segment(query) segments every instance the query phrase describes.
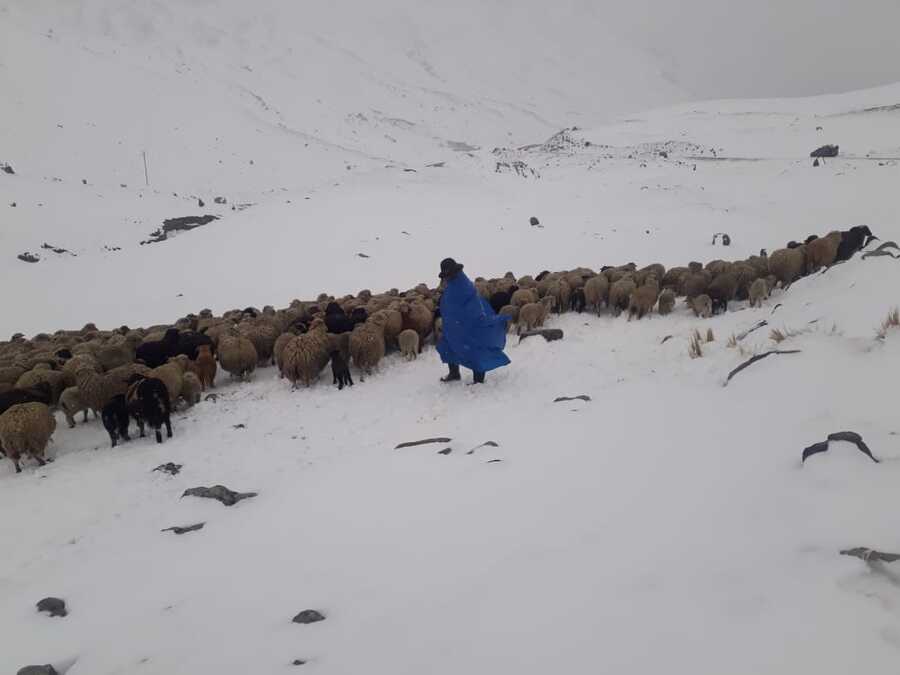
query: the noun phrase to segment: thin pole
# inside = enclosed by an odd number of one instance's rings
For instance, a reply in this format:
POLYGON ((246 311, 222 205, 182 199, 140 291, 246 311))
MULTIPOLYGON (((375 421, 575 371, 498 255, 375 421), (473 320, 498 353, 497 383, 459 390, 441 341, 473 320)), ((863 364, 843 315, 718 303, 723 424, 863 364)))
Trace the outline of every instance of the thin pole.
POLYGON ((146 151, 142 151, 143 160, 145 173, 145 182, 148 187, 149 185, 149 179, 148 168, 147 155, 146 151))

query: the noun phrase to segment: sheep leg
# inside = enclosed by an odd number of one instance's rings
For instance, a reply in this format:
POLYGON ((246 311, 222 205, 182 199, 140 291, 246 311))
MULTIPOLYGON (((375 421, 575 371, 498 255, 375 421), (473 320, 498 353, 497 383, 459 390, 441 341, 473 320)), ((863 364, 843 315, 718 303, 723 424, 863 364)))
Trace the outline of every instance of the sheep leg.
POLYGON ((41 467, 45 466, 48 462, 41 457, 36 455, 32 455, 37 462, 41 467))
POLYGON ((145 426, 143 420, 140 418, 136 418, 136 422, 138 426, 141 438, 145 438, 145 426))
POLYGON ((22 471, 18 458, 12 458, 13 464, 14 462, 15 472, 17 473, 21 473, 22 471))
POLYGON ((170 419, 168 414, 167 414, 164 421, 167 433, 167 437, 170 438, 174 435, 173 434, 170 419))
POLYGON ((161 444, 163 441, 161 431, 158 427, 155 430, 156 443, 161 444))
MULTIPOLYGON (((73 416, 67 411, 65 411, 65 414, 66 418, 69 428, 75 428, 76 424, 76 423, 73 416)), ((86 413, 85 411, 85 417, 86 418, 86 413)), ((86 422, 87 420, 85 419, 85 421, 86 422)))

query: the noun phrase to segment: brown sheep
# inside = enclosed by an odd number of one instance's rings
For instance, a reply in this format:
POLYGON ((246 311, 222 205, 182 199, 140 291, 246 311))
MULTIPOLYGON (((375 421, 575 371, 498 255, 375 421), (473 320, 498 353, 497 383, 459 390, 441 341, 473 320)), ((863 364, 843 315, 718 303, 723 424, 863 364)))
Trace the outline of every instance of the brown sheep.
POLYGON ((658 307, 658 313, 663 316, 671 313, 674 308, 676 300, 675 292, 670 288, 666 288, 659 294, 658 307))
POLYGON ((279 331, 267 317, 242 321, 238 326, 238 333, 252 342, 259 360, 257 365, 264 366, 273 362, 274 345, 279 335, 279 331))
POLYGON ((167 363, 151 370, 149 377, 158 379, 164 383, 168 392, 170 402, 174 408, 182 392, 184 376, 190 359, 185 355, 180 355, 175 357, 170 358, 167 363))
POLYGON ((291 382, 293 390, 302 381, 307 388, 313 384, 329 361, 330 345, 325 324, 322 320, 316 319, 312 323, 308 332, 297 336, 286 344, 282 353, 284 375, 291 382))
POLYGON ((394 348, 398 347, 397 339, 400 333, 403 329, 403 317, 400 311, 394 307, 390 307, 370 314, 370 319, 378 316, 378 323, 380 324, 386 348, 394 348))
POLYGON ((689 305, 697 317, 704 318, 710 318, 712 315, 712 303, 710 297, 705 294, 701 294, 694 297, 686 299, 689 305))
POLYGON ((76 425, 75 417, 79 412, 83 412, 83 420, 86 424, 88 420, 88 407, 81 397, 80 391, 77 386, 65 388, 59 400, 59 406, 64 413, 69 427, 74 429, 76 425))
POLYGON ((197 349, 197 358, 190 364, 190 370, 196 374, 201 383, 203 392, 208 388, 214 388, 216 383, 214 383, 217 372, 217 364, 210 345, 199 345, 197 349))
POLYGON ((222 335, 219 339, 217 354, 220 366, 233 377, 245 379, 255 371, 259 359, 253 343, 247 338, 242 336, 222 335))
POLYGON ((738 285, 737 276, 732 272, 724 272, 715 277, 710 284, 707 290, 707 294, 710 298, 712 303, 712 310, 714 314, 720 311, 727 311, 728 302, 734 300, 736 296, 738 285))
POLYGON ((665 267, 659 263, 655 263, 644 267, 637 271, 636 271, 634 276, 636 284, 639 286, 643 286, 651 275, 656 278, 657 282, 665 277, 665 267))
POLYGON ((364 381, 365 375, 370 374, 379 364, 385 353, 385 323, 388 318, 386 314, 378 313, 364 323, 356 325, 350 335, 350 353, 353 364, 361 371, 360 381, 364 381))
POLYGON ((651 313, 653 307, 656 303, 659 293, 659 288, 655 276, 651 275, 647 277, 647 282, 634 290, 630 295, 628 309, 629 321, 636 316, 638 320, 651 313))
POLYGON ((200 402, 203 386, 198 376, 193 372, 184 372, 181 394, 182 399, 186 402, 187 406, 191 407, 200 402))
POLYGON ((706 293, 711 280, 711 275, 704 270, 697 272, 690 272, 684 277, 681 289, 681 294, 685 296, 689 299, 706 293))
POLYGON ((731 272, 735 277, 737 282, 737 286, 735 294, 735 298, 739 300, 746 300, 749 296, 749 289, 751 285, 759 276, 755 268, 747 262, 737 262, 732 265, 731 272))
POLYGON ((526 304, 538 302, 539 300, 538 294, 536 288, 520 288, 511 295, 510 304, 520 308, 526 304))
POLYGON ((828 267, 834 263, 842 238, 842 233, 839 231, 833 231, 824 237, 817 238, 806 244, 806 274, 814 273, 823 267, 828 267))
POLYGON ((80 369, 76 374, 77 384, 82 400, 95 414, 99 415, 105 405, 116 395, 123 394, 127 391, 127 383, 116 377, 113 372, 106 374, 99 374, 88 366, 80 369))
POLYGON ((761 307, 763 301, 769 298, 769 288, 766 279, 762 278, 759 278, 754 281, 749 290, 749 301, 750 307, 761 307))
POLYGON ((279 372, 279 377, 284 377, 284 364, 283 355, 286 345, 296 337, 296 334, 289 332, 283 332, 276 340, 273 350, 273 355, 276 366, 279 372))
POLYGON ((540 302, 528 304, 520 308, 519 315, 518 332, 529 331, 543 326, 546 319, 549 313, 552 309, 556 301, 554 295, 546 295, 540 302))
MULTIPOLYGON (((401 302, 399 309, 402 319, 402 329, 406 330, 410 329, 415 331, 419 336, 422 345, 432 330, 434 317, 432 312, 420 301, 401 302)), ((400 333, 398 333, 398 345, 399 343, 399 337, 400 333)))
POLYGON ((45 404, 32 402, 12 406, 0 416, 0 446, 13 462, 17 474, 21 472, 19 461, 24 454, 30 456, 42 466, 46 465, 45 455, 46 447, 55 430, 56 423, 53 415, 45 404))
POLYGON ((66 386, 66 376, 62 371, 52 370, 44 368, 39 368, 25 373, 16 381, 15 388, 20 389, 29 389, 42 382, 46 382, 49 385, 51 393, 51 403, 55 405, 66 386))
POLYGON ((587 306, 594 308, 599 316, 602 306, 607 303, 609 292, 609 282, 606 276, 601 274, 590 278, 586 282, 584 286, 584 293, 587 306))
POLYGON ((626 275, 610 285, 608 304, 614 316, 617 317, 628 308, 631 295, 636 288, 636 284, 632 277, 626 275))
POLYGON ((415 360, 420 350, 420 340, 419 333, 412 329, 405 329, 398 335, 398 340, 401 353, 407 360, 415 360))
POLYGON ((779 249, 771 253, 769 257, 769 269, 784 289, 788 288, 793 282, 802 277, 806 266, 806 245, 801 245, 795 248, 790 248, 779 249))
POLYGON ((661 279, 661 285, 663 289, 669 288, 676 292, 680 292, 685 278, 690 272, 689 268, 685 267, 673 267, 666 271, 666 272, 661 279))

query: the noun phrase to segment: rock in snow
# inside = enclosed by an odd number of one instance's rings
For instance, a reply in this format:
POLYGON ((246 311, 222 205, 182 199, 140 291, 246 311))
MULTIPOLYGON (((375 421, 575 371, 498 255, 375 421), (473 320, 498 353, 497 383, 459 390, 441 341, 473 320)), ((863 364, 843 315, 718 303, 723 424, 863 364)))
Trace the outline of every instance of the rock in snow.
POLYGON ((300 611, 292 620, 293 623, 304 624, 310 624, 322 621, 326 618, 323 614, 316 610, 310 609, 300 611))
POLYGON ((36 605, 39 612, 46 612, 52 617, 65 617, 68 613, 65 601, 61 599, 53 597, 48 597, 39 601, 36 605))

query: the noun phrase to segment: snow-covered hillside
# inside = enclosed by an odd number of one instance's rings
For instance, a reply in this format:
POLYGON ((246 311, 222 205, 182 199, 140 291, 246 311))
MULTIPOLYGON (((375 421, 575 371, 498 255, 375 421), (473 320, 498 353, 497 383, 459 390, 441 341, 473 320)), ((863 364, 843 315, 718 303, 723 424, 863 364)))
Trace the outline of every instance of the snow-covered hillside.
MULTIPOLYGON (((875 338, 884 317, 900 303, 900 264, 891 257, 858 257, 774 294, 761 309, 738 303, 710 321, 697 320, 680 301, 673 315, 633 321, 569 313, 548 321, 566 332, 563 341, 509 340, 510 367, 489 374, 486 386, 440 385, 443 368, 431 346, 413 363, 391 354, 373 377, 339 393, 326 378, 296 393, 268 367, 240 385, 220 374, 217 397, 174 416, 175 437, 160 446, 146 438, 112 449, 98 421, 68 429, 60 413, 49 465, 14 474, 9 460, 0 459, 0 672, 51 662, 64 675, 314 672, 320 675, 506 673, 743 675, 891 671, 900 646, 898 572, 838 554, 855 545, 900 553, 896 523, 900 452, 894 377, 900 367, 900 328, 875 338), (232 507, 181 495, 190 487, 219 484, 259 494, 232 507), (880 463, 841 441, 801 464, 803 449, 842 429, 860 433, 880 463), (33 606, 48 595, 66 599, 70 614, 52 620, 33 606), (769 357, 724 380, 739 363, 774 347, 800 352, 769 357), (701 359, 688 356, 690 335, 710 329, 701 359), (290 619, 306 608, 323 612, 326 621, 300 626, 290 619), (396 450, 398 443, 430 437, 451 441, 396 450), (179 535, 159 530, 200 522, 204 529, 179 535), (152 470, 168 461, 184 465, 176 477, 152 470), (790 336, 776 346, 772 328, 790 336)), ((454 255, 473 277, 612 264, 737 259, 816 233, 867 223, 882 241, 900 240, 894 191, 900 177, 900 85, 820 98, 713 102, 656 107, 685 99, 649 55, 620 40, 589 4, 570 0, 550 12, 538 2, 333 2, 311 14, 301 2, 0 1, 0 117, 0 157, 15 173, 0 172, 0 338, 98 323, 101 328, 170 322, 192 311, 286 304, 292 299, 436 283, 440 258, 454 255), (220 219, 157 243, 140 245, 169 218, 210 214, 220 219), (825 143, 839 143, 842 155, 813 168, 808 152, 825 143), (718 232, 730 234, 730 248, 711 243, 718 232), (26 250, 41 256, 37 264, 15 259, 26 250)))

